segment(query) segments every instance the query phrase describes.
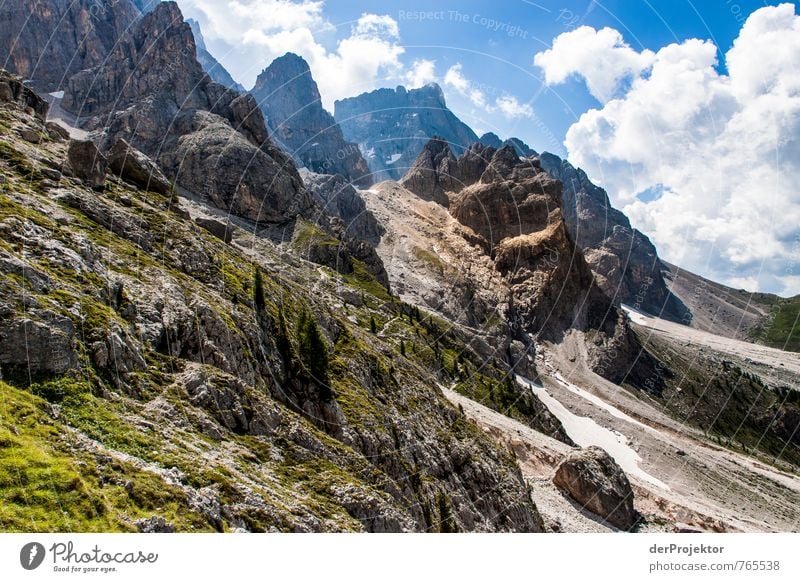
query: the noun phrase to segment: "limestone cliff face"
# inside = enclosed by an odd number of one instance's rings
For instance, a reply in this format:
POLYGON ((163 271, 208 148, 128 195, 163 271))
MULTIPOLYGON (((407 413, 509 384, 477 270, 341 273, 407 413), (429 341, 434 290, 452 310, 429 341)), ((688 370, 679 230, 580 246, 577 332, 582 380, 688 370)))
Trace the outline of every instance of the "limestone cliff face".
POLYGON ((272 135, 291 155, 312 172, 322 174, 340 174, 358 186, 368 186, 371 182, 368 166, 361 155, 357 144, 345 141, 341 129, 332 116, 322 108, 320 93, 306 61, 293 53, 288 53, 276 60, 258 76, 252 93, 262 110, 272 135))
POLYGON ((65 87, 69 78, 79 71, 99 65, 110 52, 118 39, 122 37, 139 15, 139 10, 128 0, 15 0, 0 3, 0 61, 6 69, 32 81, 33 86, 44 92, 57 91, 65 87))
POLYGON ((495 151, 488 149, 483 154, 494 153, 478 181, 463 188, 451 198, 450 210, 454 217, 477 234, 486 251, 493 256, 498 269, 507 279, 512 290, 509 318, 517 330, 556 336, 569 327, 584 328, 594 323, 596 312, 609 308, 609 302, 595 285, 592 275, 581 252, 568 234, 561 208, 561 183, 549 177, 534 160, 519 158, 514 147, 509 145, 495 151))
POLYGON ((194 36, 175 2, 163 2, 140 20, 118 44, 101 66, 77 74, 70 79, 62 107, 83 119, 84 126, 105 147, 122 138, 145 153, 157 159, 166 173, 180 186, 199 196, 205 196, 221 209, 257 222, 283 223, 311 208, 312 202, 291 160, 270 142, 262 115, 251 95, 241 95, 214 82, 206 75, 196 57, 194 36))
POLYGON ((582 249, 603 291, 618 304, 624 303, 634 305, 639 309, 670 319, 687 322, 692 318, 687 307, 669 291, 661 271, 666 269, 659 258, 655 247, 645 235, 632 227, 627 217, 611 205, 606 191, 592 183, 582 170, 574 168, 569 162, 549 153, 544 153, 539 157, 541 166, 549 175, 563 183, 562 205, 568 230, 578 246, 582 249))
POLYGON ((334 116, 340 125, 346 139, 358 143, 376 182, 387 179, 400 179, 410 168, 420 152, 430 139, 437 136, 443 139, 459 154, 478 139, 474 132, 448 109, 441 88, 435 84, 430 84, 418 89, 408 90, 401 86, 396 89, 381 89, 336 102, 334 116))

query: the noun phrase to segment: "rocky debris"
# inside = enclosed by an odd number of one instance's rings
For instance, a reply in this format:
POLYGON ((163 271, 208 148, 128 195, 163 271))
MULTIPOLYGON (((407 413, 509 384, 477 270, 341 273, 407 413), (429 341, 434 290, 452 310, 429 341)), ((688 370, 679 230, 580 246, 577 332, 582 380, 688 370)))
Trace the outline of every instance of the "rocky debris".
MULTIPOLYGON (((187 19, 186 21, 190 26, 194 37, 197 50, 197 59, 203 69, 213 81, 239 93, 244 93, 245 89, 242 85, 235 81, 230 74, 207 49, 200 25, 195 19, 187 19)), ((151 6, 149 11, 155 7, 151 6)))
POLYGON ((75 327, 70 319, 45 310, 36 310, 28 313, 26 317, 6 318, 0 319, 0 365, 5 371, 28 378, 28 374, 62 374, 78 366, 78 354, 76 348, 75 327))
POLYGON ((158 516, 154 516, 149 518, 137 520, 135 523, 139 533, 174 533, 175 529, 173 525, 167 522, 164 517, 158 516))
MULTIPOLYGON (((0 102, 7 103, 12 103, 22 110, 36 117, 43 123, 46 119, 49 108, 49 104, 37 94, 23 83, 22 78, 3 69, 0 69, 0 102)), ((0 6, 0 14, 2 16, 3 6, 0 6)), ((35 141, 31 143, 40 143, 41 140, 35 141)))
POLYGON ((304 183, 324 212, 333 217, 340 219, 345 238, 364 240, 374 246, 378 244, 384 230, 374 216, 367 209, 362 196, 345 177, 340 175, 316 174, 302 169, 301 174, 304 183))
POLYGON ((666 268, 660 260, 654 246, 646 236, 632 227, 627 217, 611 205, 606 191, 592 183, 582 170, 574 168, 569 162, 545 151, 539 158, 542 168, 553 178, 563 182, 562 207, 566 224, 571 237, 583 251, 601 289, 618 305, 624 303, 635 306, 640 310, 677 321, 687 321, 691 319, 689 310, 668 288, 662 272, 666 268))
POLYGON ((323 174, 340 174, 357 186, 368 186, 371 182, 370 171, 356 144, 346 142, 341 129, 332 116, 322 107, 320 94, 316 83, 313 79, 308 65, 304 59, 291 52, 276 59, 258 76, 252 93, 262 110, 273 139, 282 145, 286 151, 312 172, 323 174))
POLYGON ((633 507, 634 496, 629 480, 617 463, 600 447, 589 447, 569 454, 559 466, 553 479, 555 485, 583 507, 599 516, 612 525, 624 531, 630 530, 637 522, 637 514, 633 507))
POLYGON ((34 87, 43 93, 61 90, 70 77, 80 71, 99 65, 138 17, 138 11, 129 0, 75 0, 68 2, 61 0, 17 0, 0 4, 0 22, 4 23, 0 31, 0 62, 13 73, 31 81, 34 87))
POLYGON ((107 158, 103 155, 92 141, 75 140, 71 140, 68 147, 67 158, 69 173, 86 183, 89 187, 97 189, 101 188, 105 185, 108 162, 107 158))
POLYGON ((406 173, 426 144, 433 136, 438 136, 449 144, 455 153, 460 154, 478 139, 474 132, 447 108, 443 92, 439 86, 433 83, 417 89, 409 90, 401 86, 394 89, 381 89, 336 102, 334 117, 341 126, 345 139, 358 143, 376 182, 388 179, 398 180, 406 173))
POLYGON ((131 146, 123 139, 119 139, 112 147, 108 154, 108 168, 120 178, 141 188, 166 195, 171 192, 171 184, 154 162, 144 154, 131 146))
POLYGON ((230 244, 232 240, 232 228, 230 225, 218 220, 207 218, 199 217, 195 219, 195 223, 202 228, 203 228, 227 244, 230 244))

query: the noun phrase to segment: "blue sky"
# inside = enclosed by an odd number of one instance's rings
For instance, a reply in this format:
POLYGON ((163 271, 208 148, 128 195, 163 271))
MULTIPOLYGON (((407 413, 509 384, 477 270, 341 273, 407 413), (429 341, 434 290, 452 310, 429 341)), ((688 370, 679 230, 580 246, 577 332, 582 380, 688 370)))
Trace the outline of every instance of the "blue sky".
MULTIPOLYGON (((354 24, 364 12, 391 16, 398 24, 401 44, 405 50, 401 60, 410 65, 415 59, 433 59, 441 75, 455 63, 461 63, 463 74, 490 96, 514 95, 520 102, 531 104, 536 117, 534 124, 527 118, 510 119, 483 111, 457 92, 444 86, 450 108, 477 130, 493 131, 504 137, 519 136, 535 149, 552 151, 564 156, 563 139, 569 126, 584 112, 598 104, 577 78, 557 87, 543 86, 541 70, 533 65, 533 55, 548 48, 557 35, 581 25, 587 25, 598 29, 607 26, 620 30, 633 49, 654 49, 692 37, 712 40, 723 52, 729 48, 747 14, 769 3, 756 0, 715 1, 661 0, 568 0, 550 1, 502 0, 441 0, 434 2, 422 0, 352 1, 330 0, 323 4, 322 13, 334 30, 312 27, 320 44, 333 51, 337 41, 349 35, 354 24)), ((255 74, 269 64, 270 57, 230 55, 231 47, 222 40, 211 38, 208 46, 244 85, 250 87, 255 74), (249 74, 243 75, 231 62, 246 60, 250 66, 249 74)), ((187 14, 203 21, 206 15, 190 0, 177 0, 187 14)), ((385 76, 382 85, 393 86, 399 83, 397 79, 385 76)), ((361 87, 353 86, 353 94, 360 92, 361 87)))
POLYGON ((662 258, 734 287, 791 295, 800 293, 800 18, 797 3, 748 0, 561 0, 389 1, 293 0, 177 0, 185 15, 199 20, 210 51, 247 88, 273 59, 291 50, 308 60, 327 108, 332 111, 335 100, 381 87, 418 86, 430 80, 441 84, 451 109, 478 132, 492 131, 504 138, 517 136, 538 151, 550 151, 567 157, 607 190, 613 203, 656 243, 662 258))

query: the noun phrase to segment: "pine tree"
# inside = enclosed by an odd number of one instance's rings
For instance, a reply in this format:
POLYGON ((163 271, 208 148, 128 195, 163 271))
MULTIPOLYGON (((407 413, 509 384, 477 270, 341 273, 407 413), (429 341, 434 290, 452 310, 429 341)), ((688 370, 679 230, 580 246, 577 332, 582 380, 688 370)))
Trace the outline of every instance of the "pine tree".
POLYGON ((265 304, 264 289, 263 276, 260 268, 256 266, 254 276, 254 285, 253 296, 254 306, 257 314, 263 313, 265 309, 265 304))
POLYGON ((377 334, 377 325, 374 316, 371 316, 370 321, 370 327, 371 333, 376 334, 377 334))
POLYGON ((400 347, 400 351, 402 356, 405 357, 406 355, 406 348, 405 343, 401 338, 400 347))
POLYGON ((298 333, 300 349, 300 357, 305 369, 320 389, 324 400, 329 400, 333 397, 329 387, 328 369, 329 365, 327 346, 317 323, 304 309, 300 314, 298 324, 298 333))

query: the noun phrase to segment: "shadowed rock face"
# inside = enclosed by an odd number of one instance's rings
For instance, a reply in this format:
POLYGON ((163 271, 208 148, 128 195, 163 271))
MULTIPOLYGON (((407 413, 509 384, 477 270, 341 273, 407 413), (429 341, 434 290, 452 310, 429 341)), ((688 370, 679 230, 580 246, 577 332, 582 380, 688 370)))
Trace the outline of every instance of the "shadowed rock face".
POLYGON ((332 116, 322 108, 320 93, 306 61, 293 53, 288 53, 276 60, 259 75, 252 93, 262 110, 272 135, 291 155, 312 172, 324 174, 341 174, 348 180, 360 186, 367 186, 371 183, 368 166, 361 155, 357 144, 345 142, 341 129, 332 116))
POLYGON ((139 10, 128 0, 14 0, 0 3, 0 63, 12 72, 32 81, 33 86, 44 93, 64 88, 69 77, 82 70, 98 66, 111 51, 115 43, 129 28, 139 15, 139 10))
POLYGON ((542 168, 552 177, 563 182, 563 211, 569 233, 583 251, 602 290, 618 304, 624 303, 637 306, 641 310, 678 321, 691 320, 691 314, 684 304, 669 291, 662 274, 665 269, 658 256, 655 247, 646 236, 632 227, 627 217, 620 211, 612 207, 605 190, 593 184, 582 170, 574 168, 569 162, 549 153, 543 153, 539 158, 542 168))
POLYGON ((376 182, 388 179, 398 179, 406 173, 429 140, 436 135, 448 143, 453 150, 460 154, 478 139, 474 132, 454 115, 447 107, 441 88, 435 84, 430 84, 418 89, 408 90, 401 86, 396 89, 381 89, 336 102, 334 116, 339 123, 346 139, 358 143, 376 182))
POLYGON ((254 221, 283 223, 309 209, 312 203, 291 160, 270 142, 262 115, 252 97, 238 94, 210 80, 195 57, 194 35, 174 2, 160 4, 138 22, 129 35, 122 39, 102 66, 79 73, 71 78, 63 102, 64 109, 85 118, 84 125, 105 150, 121 138, 159 162, 164 172, 180 186, 199 196, 204 196, 222 209, 254 221))
POLYGON ((559 466, 553 480, 556 486, 585 508, 601 517, 613 526, 626 531, 631 529, 635 524, 637 517, 633 504, 634 496, 629 480, 617 463, 600 447, 590 447, 585 449, 571 453, 559 466))

